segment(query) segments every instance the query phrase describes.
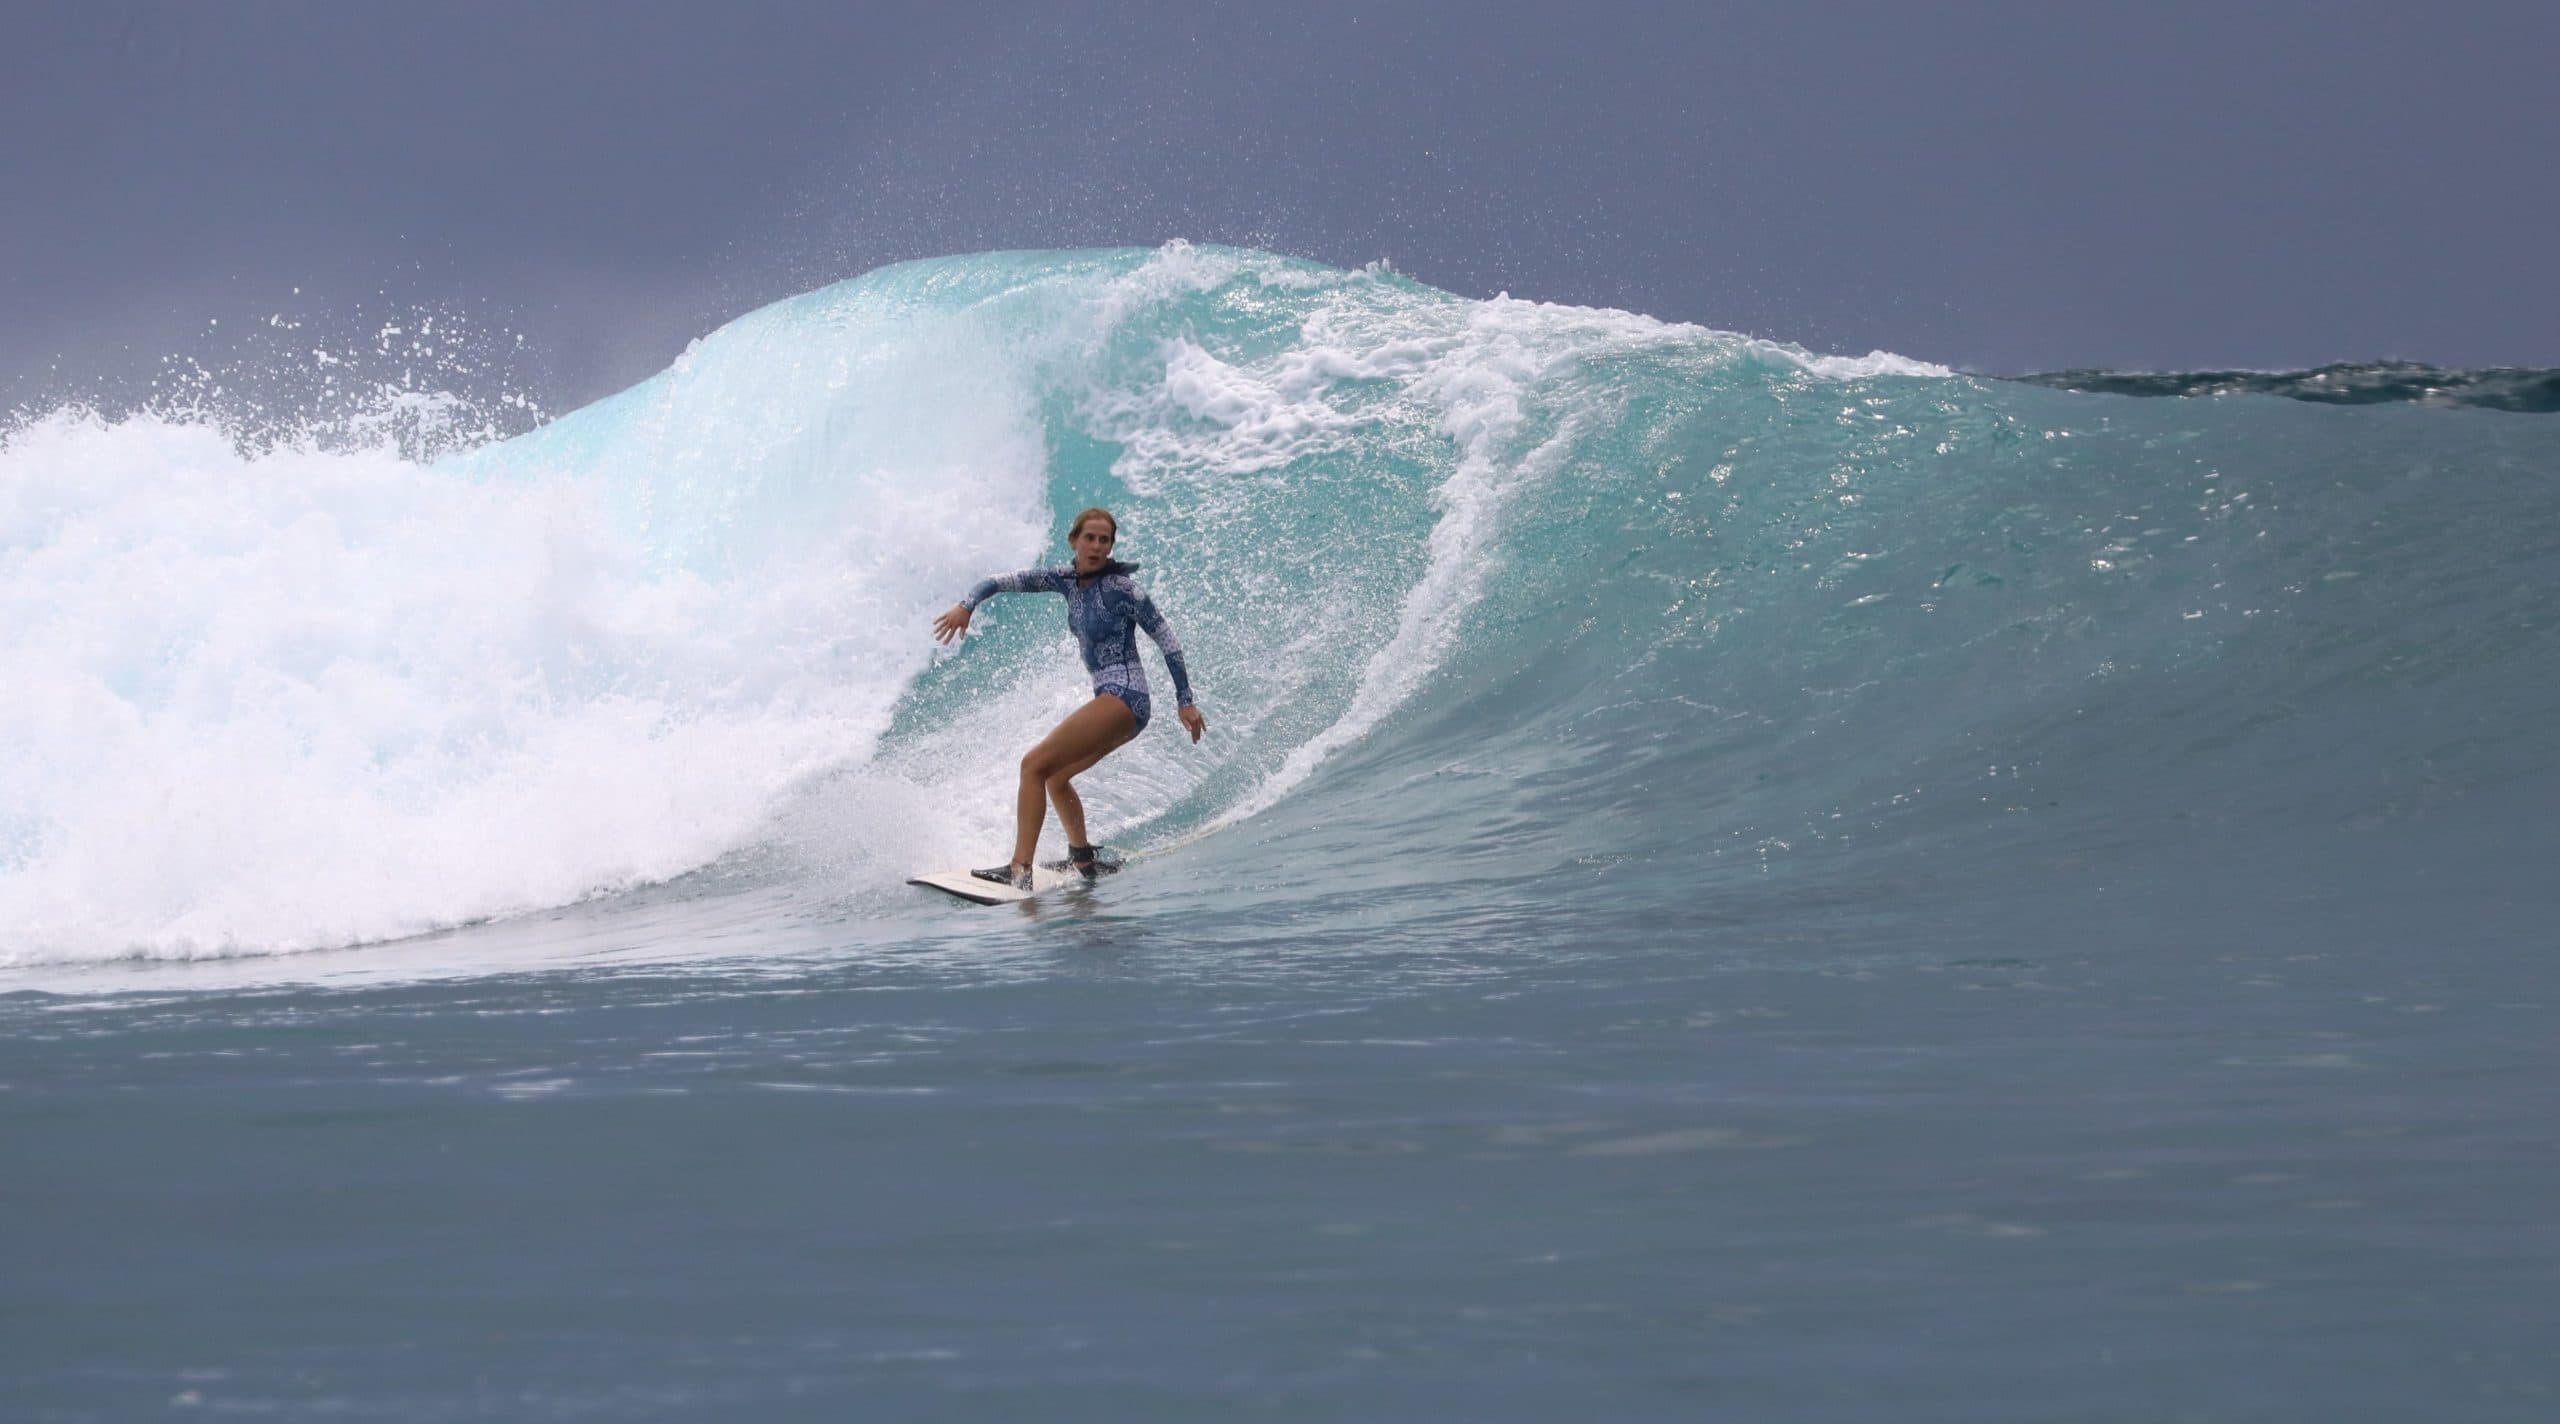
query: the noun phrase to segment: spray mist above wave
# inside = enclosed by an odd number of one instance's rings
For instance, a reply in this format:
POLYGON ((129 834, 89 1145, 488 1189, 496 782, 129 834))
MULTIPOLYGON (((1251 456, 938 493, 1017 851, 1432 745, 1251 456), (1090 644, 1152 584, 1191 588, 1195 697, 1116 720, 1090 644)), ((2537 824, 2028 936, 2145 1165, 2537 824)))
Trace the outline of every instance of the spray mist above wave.
POLYGON ((1279 801, 1433 678, 1499 563, 1506 513, 1522 490, 1569 478, 1655 390, 1624 383, 1627 362, 1652 362, 1682 381, 1818 382, 1937 371, 1883 356, 1852 363, 1619 313, 1454 298, 1396 277, 1178 244, 1156 251, 1002 254, 903 264, 757 311, 705 337, 659 377, 510 440, 256 439, 202 411, 104 416, 66 409, 22 420, 0 446, 0 635, 28 691, 0 711, 0 961, 271 952, 384 939, 672 877, 786 832, 854 881, 897 877, 845 824, 900 816, 903 851, 974 852, 1000 831, 1014 749, 1080 697, 1055 623, 1028 609, 936 664, 922 623, 978 575, 1052 557, 1059 514, 1095 501, 1121 508, 1160 598, 1182 623, 1220 731, 1205 755, 1154 738, 1116 758, 1100 810, 1119 835, 1174 835, 1235 820, 1279 801))
POLYGON ((413 461, 429 461, 523 433, 551 415, 523 382, 528 356, 525 339, 488 315, 451 305, 362 306, 324 311, 303 308, 297 290, 284 308, 208 321, 196 344, 160 357, 146 372, 48 392, 17 402, 0 429, 16 429, 65 411, 86 413, 112 423, 136 416, 217 429, 246 454, 282 449, 395 452, 413 461))

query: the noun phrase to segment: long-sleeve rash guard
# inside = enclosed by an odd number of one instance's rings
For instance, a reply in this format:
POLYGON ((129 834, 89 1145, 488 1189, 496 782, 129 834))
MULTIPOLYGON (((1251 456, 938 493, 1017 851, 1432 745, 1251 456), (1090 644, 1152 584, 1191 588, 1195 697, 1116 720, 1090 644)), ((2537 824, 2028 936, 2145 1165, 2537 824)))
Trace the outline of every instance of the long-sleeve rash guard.
POLYGON ((1069 623, 1097 691, 1114 684, 1144 694, 1149 688, 1135 641, 1134 629, 1144 629, 1159 647, 1175 687, 1178 706, 1194 705, 1180 642, 1169 623, 1127 573, 1134 565, 1122 565, 1080 584, 1077 571, 1072 565, 1030 569, 979 582, 960 603, 972 611, 995 593, 1056 592, 1067 598, 1069 623))

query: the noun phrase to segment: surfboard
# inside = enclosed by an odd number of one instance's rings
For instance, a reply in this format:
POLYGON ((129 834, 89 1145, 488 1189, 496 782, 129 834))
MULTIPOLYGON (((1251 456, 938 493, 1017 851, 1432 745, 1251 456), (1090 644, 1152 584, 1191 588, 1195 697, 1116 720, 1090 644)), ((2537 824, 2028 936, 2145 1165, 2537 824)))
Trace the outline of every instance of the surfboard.
POLYGON ((1020 890, 1006 884, 974 877, 967 868, 930 871, 911 877, 907 883, 933 888, 972 902, 988 905, 1019 902, 1064 885, 1083 883, 1083 877, 1070 869, 1041 865, 1033 869, 1033 890, 1020 890))

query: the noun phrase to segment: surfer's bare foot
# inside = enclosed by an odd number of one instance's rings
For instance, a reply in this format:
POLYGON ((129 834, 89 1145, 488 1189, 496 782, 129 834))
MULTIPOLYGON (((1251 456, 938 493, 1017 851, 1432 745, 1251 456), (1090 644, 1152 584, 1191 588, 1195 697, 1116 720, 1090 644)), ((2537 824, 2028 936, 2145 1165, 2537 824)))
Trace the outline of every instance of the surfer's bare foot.
POLYGON ((1001 884, 1007 884, 1014 888, 1025 891, 1032 890, 1032 867, 1026 863, 980 869, 973 869, 970 873, 973 877, 1001 884))

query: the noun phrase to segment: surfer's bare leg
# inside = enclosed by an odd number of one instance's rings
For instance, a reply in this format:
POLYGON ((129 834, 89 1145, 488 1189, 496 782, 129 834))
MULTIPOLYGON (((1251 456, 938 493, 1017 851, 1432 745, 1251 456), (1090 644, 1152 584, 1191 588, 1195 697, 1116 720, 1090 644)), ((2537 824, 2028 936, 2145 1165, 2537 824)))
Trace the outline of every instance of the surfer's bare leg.
POLYGON ((1049 775, 1044 784, 1051 804, 1056 810, 1070 846, 1090 846, 1081 800, 1072 783, 1072 778, 1091 768, 1112 751, 1133 738, 1137 729, 1134 720, 1116 698, 1096 698, 1123 707, 1120 731, 1110 744, 1049 775))
POLYGON ((1087 844, 1082 804, 1071 784, 1071 778, 1089 768, 1136 733, 1136 719, 1127 704, 1117 697, 1099 693, 1089 703, 1073 712, 1023 758, 1021 781, 1017 799, 1017 838, 1011 863, 1017 867, 1031 864, 1048 805, 1055 802, 1071 844, 1087 844))

